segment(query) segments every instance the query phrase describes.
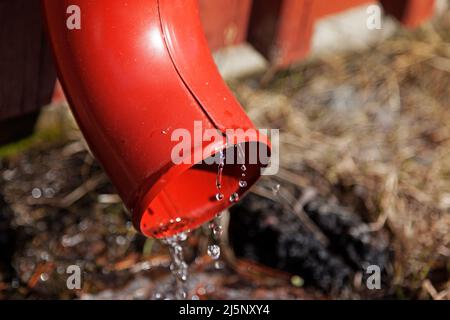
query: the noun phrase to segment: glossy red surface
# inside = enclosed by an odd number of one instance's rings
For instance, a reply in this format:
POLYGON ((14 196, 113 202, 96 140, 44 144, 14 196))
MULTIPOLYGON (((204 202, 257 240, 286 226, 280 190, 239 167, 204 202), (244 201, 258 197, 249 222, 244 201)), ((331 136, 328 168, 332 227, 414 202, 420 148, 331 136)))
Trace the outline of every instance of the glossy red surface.
MULTIPOLYGON (((131 1, 119 0, 43 0, 43 8, 61 82, 77 121, 91 149, 108 174, 131 213, 136 227, 147 236, 166 237, 181 231, 194 228, 208 220, 231 204, 227 198, 232 192, 245 193, 249 188, 240 189, 238 183, 240 172, 238 164, 227 166, 224 173, 223 192, 226 198, 220 202, 215 200, 216 189, 215 182, 217 165, 175 165, 171 158, 172 149, 179 142, 171 140, 171 134, 175 129, 184 128, 193 134, 195 121, 201 122, 203 133, 206 129, 253 128, 252 124, 221 78, 212 59, 200 25, 197 0, 135 0, 131 1), (66 27, 67 9, 71 5, 78 5, 81 10, 81 30, 70 30, 66 27)), ((225 137, 217 141, 195 143, 192 148, 192 154, 201 154, 202 160, 210 155, 203 155, 201 147, 225 148, 225 137)), ((260 177, 260 165, 249 165, 247 176, 249 187, 260 177)), ((249 138, 242 135, 235 143, 266 141, 264 137, 249 138)))

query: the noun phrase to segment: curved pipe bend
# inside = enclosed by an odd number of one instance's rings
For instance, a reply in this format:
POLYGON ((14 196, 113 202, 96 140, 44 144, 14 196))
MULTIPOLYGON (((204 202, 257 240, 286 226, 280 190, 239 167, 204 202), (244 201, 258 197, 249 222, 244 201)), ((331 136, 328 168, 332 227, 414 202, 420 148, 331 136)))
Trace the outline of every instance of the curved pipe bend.
MULTIPOLYGON (((188 229, 193 229, 230 205, 227 201, 215 201, 216 167, 197 164, 174 164, 171 158, 172 150, 179 141, 172 141, 170 132, 182 127, 193 134, 195 122, 201 124, 201 130, 216 129, 224 133, 226 129, 250 129, 254 127, 220 76, 212 59, 201 27, 196 0, 57 0, 42 0, 42 7, 60 79, 75 117, 91 149, 108 174, 131 213, 135 227, 149 237, 166 237, 188 229), (74 5, 81 10, 80 29, 69 29, 66 24, 71 15, 67 9, 74 5)), ((223 183, 223 193, 245 193, 249 188, 239 189, 238 184, 240 173, 238 166, 230 166, 225 173, 223 183)), ((192 145, 192 153, 197 155, 202 147, 225 148, 225 139, 212 142, 203 142, 192 145)), ((259 178, 261 165, 252 165, 248 171, 248 188, 259 178)), ((267 140, 260 137, 251 138, 241 137, 235 143, 260 143, 267 146, 267 140)))

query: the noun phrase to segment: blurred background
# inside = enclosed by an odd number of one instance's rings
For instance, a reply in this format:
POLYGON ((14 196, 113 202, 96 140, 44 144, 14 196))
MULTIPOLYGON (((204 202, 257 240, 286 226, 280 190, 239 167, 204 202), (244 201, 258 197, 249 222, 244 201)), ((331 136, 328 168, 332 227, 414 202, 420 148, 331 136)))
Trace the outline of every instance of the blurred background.
MULTIPOLYGON (((223 215, 222 257, 219 266, 206 254, 210 238, 208 226, 193 231, 184 245, 190 275, 186 284, 189 299, 450 299, 450 2, 421 0, 373 1, 350 0, 335 2, 316 0, 221 1, 201 0, 201 13, 206 35, 220 71, 256 126, 281 129, 281 170, 277 176, 263 178, 247 197, 223 215), (369 290, 366 268, 372 264, 381 269, 381 289, 369 290), (381 28, 370 28, 368 19, 377 18, 373 4, 381 10, 381 28)), ((162 299, 170 296, 174 284, 169 269, 170 259, 167 249, 160 241, 145 238, 133 229, 129 216, 109 180, 89 151, 72 117, 56 77, 39 13, 39 1, 0 0, 0 299, 162 299), (81 290, 68 290, 66 268, 76 264, 83 270, 81 290)))

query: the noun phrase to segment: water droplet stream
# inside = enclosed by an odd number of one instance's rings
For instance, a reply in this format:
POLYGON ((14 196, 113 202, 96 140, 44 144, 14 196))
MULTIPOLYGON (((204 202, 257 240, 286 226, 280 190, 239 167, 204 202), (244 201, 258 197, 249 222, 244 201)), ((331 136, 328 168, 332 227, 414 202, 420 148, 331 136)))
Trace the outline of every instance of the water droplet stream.
MULTIPOLYGON (((245 159, 246 159, 244 150, 242 145, 240 144, 235 147, 237 147, 238 155, 238 163, 243 163, 241 166, 241 178, 239 182, 239 187, 242 188, 246 188, 248 185, 247 181, 245 180, 247 168, 245 164, 245 159)), ((238 198, 237 202, 239 200, 238 198)))
MULTIPOLYGON (((187 295, 185 284, 188 278, 188 266, 184 259, 182 243, 187 240, 187 233, 180 233, 180 234, 164 239, 162 242, 168 246, 171 257, 171 261, 170 269, 175 279, 175 298, 181 300, 186 299, 187 295)), ((215 262, 215 267, 220 270, 221 267, 220 261, 221 253, 221 249, 220 244, 222 236, 223 230, 221 223, 221 216, 219 213, 209 224, 209 228, 211 232, 211 241, 207 249, 207 253, 215 262)), ((216 179, 216 186, 217 192, 216 197, 217 201, 221 201, 225 198, 222 192, 222 186, 223 172, 225 165, 225 149, 219 150, 219 161, 216 179)), ((247 168, 245 164, 245 154, 242 145, 238 145, 236 146, 238 153, 238 163, 241 164, 241 178, 239 181, 239 188, 245 188, 249 185, 245 179, 246 177, 247 168)), ((239 202, 240 198, 239 193, 235 192, 230 195, 229 200, 230 202, 234 203, 239 202)))
POLYGON ((222 190, 222 183, 223 171, 225 164, 225 152, 224 150, 220 150, 219 155, 219 159, 218 170, 216 180, 216 186, 217 190, 216 199, 219 201, 223 200, 224 196, 222 193, 221 188, 222 190))
POLYGON ((187 296, 187 291, 185 287, 185 282, 187 281, 189 273, 188 272, 188 266, 184 259, 183 251, 182 242, 186 241, 187 237, 187 233, 181 233, 172 237, 164 239, 163 242, 168 246, 171 257, 172 263, 171 261, 170 269, 175 279, 175 298, 179 300, 184 300, 187 296))
POLYGON ((212 244, 208 246, 208 249, 207 254, 214 260, 218 260, 220 257, 221 251, 220 246, 215 244, 212 244))
POLYGON ((210 235, 211 241, 207 249, 207 254, 215 261, 215 265, 216 269, 220 269, 221 265, 220 263, 221 249, 220 245, 223 232, 223 228, 221 222, 222 216, 219 214, 210 222, 209 227, 211 233, 210 235))

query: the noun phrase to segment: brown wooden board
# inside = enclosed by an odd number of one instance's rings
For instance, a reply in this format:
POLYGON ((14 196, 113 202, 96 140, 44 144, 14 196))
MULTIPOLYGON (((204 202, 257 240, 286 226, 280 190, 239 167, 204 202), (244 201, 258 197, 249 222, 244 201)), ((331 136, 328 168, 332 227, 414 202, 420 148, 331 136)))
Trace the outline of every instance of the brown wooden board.
POLYGON ((333 1, 315 0, 314 3, 314 15, 316 19, 318 19, 330 15, 334 14, 365 4, 376 2, 376 0, 345 0, 333 1))
POLYGON ((405 27, 410 28, 414 28, 418 26, 427 20, 433 15, 435 7, 435 0, 398 0, 394 1, 390 0, 381 0, 386 13, 390 14, 397 18, 405 27))
MULTIPOLYGON (((1 0, 0 6, 0 131, 7 130, 6 122, 10 120, 19 123, 32 123, 28 120, 21 122, 17 119, 21 117, 32 120, 34 114, 44 105, 50 102, 55 83, 56 77, 48 44, 44 32, 40 10, 39 0, 1 0)), ((7 133, 3 132, 2 136, 11 136, 7 133)), ((24 132, 29 130, 24 128, 24 132)))
POLYGON ((211 50, 216 50, 225 47, 238 44, 246 40, 247 35, 248 23, 253 0, 200 0, 200 8, 201 16, 207 39, 211 50))
POLYGON ((248 41, 277 67, 283 67, 306 56, 310 50, 314 21, 313 10, 314 0, 268 0, 264 1, 256 1, 254 4, 250 22, 248 41))

